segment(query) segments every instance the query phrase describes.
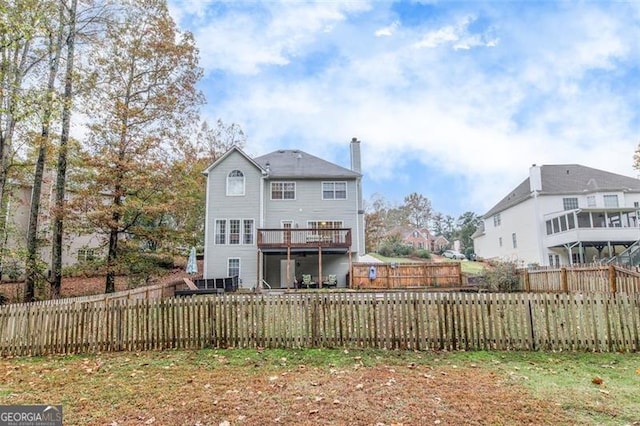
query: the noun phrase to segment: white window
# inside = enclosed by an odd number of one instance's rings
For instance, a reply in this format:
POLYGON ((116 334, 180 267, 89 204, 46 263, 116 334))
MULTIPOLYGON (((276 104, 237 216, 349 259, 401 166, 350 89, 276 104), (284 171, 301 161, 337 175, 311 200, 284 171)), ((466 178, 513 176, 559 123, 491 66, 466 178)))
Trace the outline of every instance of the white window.
POLYGON ((614 208, 618 207, 618 196, 616 195, 604 195, 603 197, 604 203, 604 207, 607 208, 614 208))
POLYGON ((308 227, 314 229, 331 229, 342 228, 344 222, 340 221, 331 221, 327 220, 325 221, 308 221, 308 227))
POLYGON ((347 186, 346 182, 322 182, 322 195, 324 200, 335 200, 339 199, 343 200, 347 198, 347 186))
POLYGON ((254 226, 254 221, 251 219, 245 219, 247 220, 243 220, 243 244, 249 244, 249 245, 253 244, 254 226))
POLYGON ((228 275, 229 277, 238 276, 240 275, 240 258, 229 258, 228 261, 228 275))
POLYGON ((517 238, 516 233, 512 233, 512 238, 513 248, 517 248, 517 238))
POLYGON ((499 247, 502 247, 503 246, 502 237, 499 237, 499 247))
POLYGON ((89 262, 95 260, 96 256, 96 252, 95 249, 91 248, 83 248, 78 250, 77 255, 78 262, 89 262))
POLYGON ((563 198, 563 204, 564 210, 573 210, 578 208, 578 198, 572 197, 570 198, 563 198))
POLYGON ((295 182, 271 182, 271 199, 276 200, 294 200, 296 197, 296 187, 295 182))
POLYGON ((501 217, 500 213, 497 213, 493 218, 494 226, 496 227, 501 225, 501 217))
POLYGON ((254 219, 217 219, 215 222, 215 244, 222 245, 227 244, 234 245, 238 245, 242 244, 246 245, 250 245, 254 243, 254 219))
POLYGON ((240 225, 241 221, 238 219, 233 219, 229 220, 229 244, 235 245, 240 244, 240 225))
POLYGON ((591 208, 595 208, 596 206, 596 197, 593 195, 589 195, 591 196, 587 196, 587 207, 591 208))
POLYGON ((215 222, 215 244, 226 244, 226 220, 222 219, 217 219, 215 222))
POLYGON ((227 196, 243 196, 245 193, 245 181, 244 174, 239 170, 232 170, 227 177, 227 196))

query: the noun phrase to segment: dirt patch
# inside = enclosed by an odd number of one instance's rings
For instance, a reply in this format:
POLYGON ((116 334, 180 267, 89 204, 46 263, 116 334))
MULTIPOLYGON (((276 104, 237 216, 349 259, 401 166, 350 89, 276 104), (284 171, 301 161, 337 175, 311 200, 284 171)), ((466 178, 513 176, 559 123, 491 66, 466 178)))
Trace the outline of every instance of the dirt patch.
POLYGON ((536 400, 523 388, 508 381, 505 376, 482 368, 470 366, 434 365, 427 363, 400 365, 383 362, 372 366, 364 365, 355 358, 351 365, 336 367, 331 365, 317 366, 301 364, 289 365, 284 357, 279 365, 263 364, 257 356, 247 357, 244 365, 230 365, 225 357, 213 351, 179 352, 106 354, 95 357, 66 359, 52 357, 36 362, 20 360, 1 360, 0 366, 4 372, 0 395, 0 404, 39 403, 64 405, 65 424, 126 425, 158 424, 163 425, 248 425, 280 424, 293 425, 404 425, 573 424, 560 407, 549 401, 536 400))

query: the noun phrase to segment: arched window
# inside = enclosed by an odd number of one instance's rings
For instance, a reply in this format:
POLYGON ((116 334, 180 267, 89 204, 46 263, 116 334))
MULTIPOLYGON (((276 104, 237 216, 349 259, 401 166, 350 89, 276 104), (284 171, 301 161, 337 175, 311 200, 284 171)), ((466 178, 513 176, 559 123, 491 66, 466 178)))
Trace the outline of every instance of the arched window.
POLYGON ((239 170, 232 170, 227 177, 227 196, 240 196, 244 195, 245 191, 245 183, 244 174, 239 170))

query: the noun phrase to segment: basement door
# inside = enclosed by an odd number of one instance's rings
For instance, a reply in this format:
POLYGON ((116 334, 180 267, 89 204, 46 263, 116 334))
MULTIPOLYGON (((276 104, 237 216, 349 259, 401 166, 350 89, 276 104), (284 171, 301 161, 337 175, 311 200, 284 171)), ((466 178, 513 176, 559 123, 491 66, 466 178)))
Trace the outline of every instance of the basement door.
POLYGON ((296 276, 295 271, 295 260, 293 259, 289 260, 289 277, 287 277, 287 260, 283 258, 280 262, 280 288, 294 288, 294 281, 296 276))

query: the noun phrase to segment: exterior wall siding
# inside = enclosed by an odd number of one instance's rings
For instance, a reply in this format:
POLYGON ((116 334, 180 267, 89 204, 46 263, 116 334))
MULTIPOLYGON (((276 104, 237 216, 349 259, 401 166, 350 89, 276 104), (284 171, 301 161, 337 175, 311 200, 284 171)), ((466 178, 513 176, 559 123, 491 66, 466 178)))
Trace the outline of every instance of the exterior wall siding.
MULTIPOLYGON (((539 195, 537 199, 538 207, 538 216, 536 217, 535 200, 531 198, 500 213, 501 222, 500 226, 494 226, 493 216, 485 219, 485 234, 474 239, 474 246, 478 255, 486 259, 497 258, 504 260, 516 260, 525 265, 532 263, 543 265, 549 265, 549 255, 559 256, 560 264, 570 264, 570 259, 567 250, 547 247, 557 239, 553 237, 547 238, 546 233, 545 217, 565 211, 563 199, 568 198, 577 198, 578 208, 583 209, 591 208, 604 209, 604 195, 617 195, 619 208, 631 209, 636 208, 635 203, 640 204, 640 193, 626 193, 619 191, 604 191, 584 194, 539 195), (512 232, 517 234, 517 250, 512 247, 512 232), (589 199, 590 195, 595 202, 595 206, 589 206, 589 199), (502 247, 498 246, 500 236, 502 240, 502 247)), ((620 228, 600 228, 596 231, 591 231, 594 237, 603 241, 619 238, 619 234, 626 231, 620 228)), ((636 240, 640 232, 638 229, 627 229, 629 239, 636 240)), ((585 259, 589 261, 593 257, 593 253, 589 252, 585 259)))
POLYGON ((264 228, 281 228, 283 220, 293 221, 293 228, 308 228, 308 221, 342 221, 342 228, 352 228, 352 249, 354 253, 364 249, 364 245, 358 241, 358 215, 356 215, 357 207, 357 193, 355 180, 334 180, 347 182, 347 200, 322 200, 322 183, 330 180, 308 180, 296 180, 296 200, 271 200, 271 182, 292 182, 287 180, 267 180, 264 186, 265 214, 264 228))
POLYGON ((228 275, 228 258, 240 258, 240 277, 243 286, 252 287, 257 284, 257 250, 255 229, 260 227, 260 191, 262 175, 259 169, 238 152, 232 152, 226 159, 210 171, 207 182, 207 198, 205 232, 205 253, 203 278, 209 278, 224 277, 228 275), (228 238, 225 244, 215 244, 215 223, 216 219, 254 219, 254 240, 252 245, 241 244, 237 245, 228 244, 228 238), (227 177, 232 170, 240 170, 245 176, 245 191, 243 196, 227 196, 227 177))

